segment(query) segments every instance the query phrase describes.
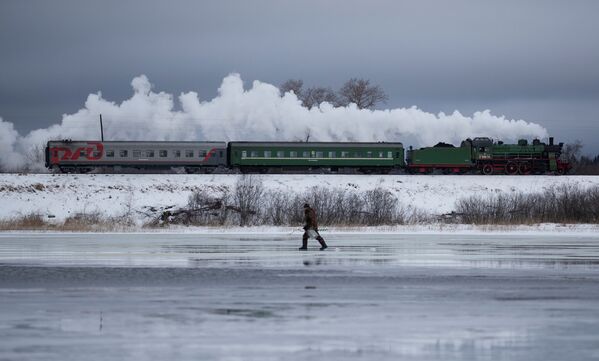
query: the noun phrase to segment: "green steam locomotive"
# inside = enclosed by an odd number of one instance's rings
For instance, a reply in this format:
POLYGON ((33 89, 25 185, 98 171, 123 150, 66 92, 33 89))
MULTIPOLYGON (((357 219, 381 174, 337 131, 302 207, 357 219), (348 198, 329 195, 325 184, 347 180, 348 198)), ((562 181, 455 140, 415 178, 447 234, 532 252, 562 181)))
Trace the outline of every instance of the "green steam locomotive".
POLYGON ((411 148, 407 151, 406 162, 406 170, 410 173, 431 173, 435 171, 439 171, 447 174, 454 173, 458 174, 475 172, 487 175, 496 174, 520 175, 535 174, 541 174, 549 172, 556 174, 566 174, 571 168, 570 164, 562 158, 563 143, 555 144, 552 136, 548 145, 536 139, 530 144, 524 139, 519 140, 517 144, 505 144, 501 141, 495 142, 489 138, 477 138, 464 140, 459 147, 444 143, 439 143, 435 146, 416 149, 411 148))

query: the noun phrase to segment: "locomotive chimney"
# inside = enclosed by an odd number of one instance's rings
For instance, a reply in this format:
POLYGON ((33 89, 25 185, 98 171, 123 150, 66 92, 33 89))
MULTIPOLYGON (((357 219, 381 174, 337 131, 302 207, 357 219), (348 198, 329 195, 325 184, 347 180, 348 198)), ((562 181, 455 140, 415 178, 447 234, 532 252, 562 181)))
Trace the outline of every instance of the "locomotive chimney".
POLYGON ((549 145, 554 145, 554 137, 549 137, 549 145))

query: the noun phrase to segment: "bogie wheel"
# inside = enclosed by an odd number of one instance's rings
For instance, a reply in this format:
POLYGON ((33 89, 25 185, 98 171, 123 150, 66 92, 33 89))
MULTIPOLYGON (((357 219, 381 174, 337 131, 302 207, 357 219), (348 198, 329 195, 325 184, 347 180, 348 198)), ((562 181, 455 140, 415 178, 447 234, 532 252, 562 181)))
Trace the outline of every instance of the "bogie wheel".
POLYGON ((489 175, 493 174, 493 166, 490 164, 485 164, 482 169, 482 173, 485 175, 489 175))
POLYGON ((519 164, 518 169, 519 174, 524 175, 530 174, 532 169, 532 165, 528 162, 524 162, 519 164))
POLYGON ((510 162, 506 164, 505 169, 506 174, 513 175, 517 173, 518 171, 518 166, 517 164, 513 162, 510 162))

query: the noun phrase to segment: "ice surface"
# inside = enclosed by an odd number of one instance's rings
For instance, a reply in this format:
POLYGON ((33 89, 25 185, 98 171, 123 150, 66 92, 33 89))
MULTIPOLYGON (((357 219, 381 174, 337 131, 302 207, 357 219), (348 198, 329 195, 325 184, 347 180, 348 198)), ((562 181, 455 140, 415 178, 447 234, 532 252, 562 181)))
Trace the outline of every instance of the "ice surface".
POLYGON ((0 234, 0 359, 21 360, 116 360, 348 360, 588 360, 599 356, 599 235, 468 235, 458 234, 368 235, 326 235, 330 250, 319 252, 315 241, 308 252, 298 252, 299 238, 293 235, 103 234, 0 234))

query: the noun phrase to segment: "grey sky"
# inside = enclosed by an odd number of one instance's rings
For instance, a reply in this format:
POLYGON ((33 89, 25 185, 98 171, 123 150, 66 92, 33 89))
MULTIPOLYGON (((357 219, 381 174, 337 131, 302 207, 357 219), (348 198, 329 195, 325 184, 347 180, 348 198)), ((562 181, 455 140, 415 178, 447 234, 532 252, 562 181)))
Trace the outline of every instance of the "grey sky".
POLYGON ((130 82, 135 75, 146 74, 158 90, 174 93, 196 90, 204 100, 213 97, 223 77, 231 72, 239 72, 247 83, 255 79, 278 85, 288 78, 302 78, 307 85, 328 85, 336 88, 350 77, 365 77, 382 86, 389 94, 389 107, 414 105, 431 112, 459 110, 466 115, 478 110, 490 109, 495 114, 540 123, 561 140, 583 139, 586 152, 599 153, 599 40, 599 1, 399 1, 198 1, 39 1, 3 0, 0 6, 0 116, 14 123, 21 133, 58 122, 62 113, 74 112, 81 107, 88 94, 99 90, 110 100, 120 101, 131 95, 130 82))

